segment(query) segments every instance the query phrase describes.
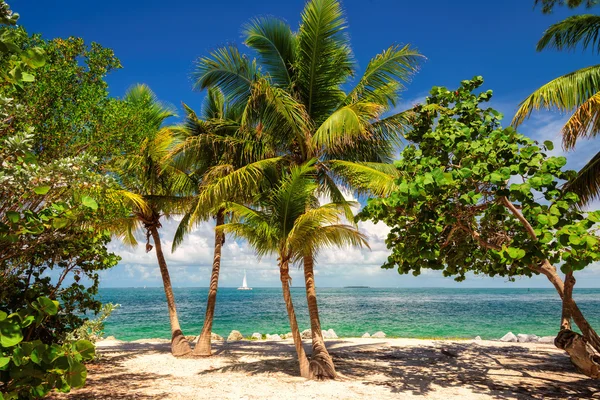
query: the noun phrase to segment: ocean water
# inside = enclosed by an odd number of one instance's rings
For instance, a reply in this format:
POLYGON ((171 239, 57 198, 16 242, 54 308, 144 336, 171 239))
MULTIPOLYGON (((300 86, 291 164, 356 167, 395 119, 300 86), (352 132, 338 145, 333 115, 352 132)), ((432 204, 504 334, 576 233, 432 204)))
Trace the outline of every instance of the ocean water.
MULTIPOLYGON (((561 302, 554 289, 488 289, 404 288, 318 288, 317 292, 322 328, 333 328, 340 337, 354 337, 381 330, 389 336, 423 338, 472 338, 478 335, 485 339, 498 339, 510 330, 514 333, 532 333, 540 336, 555 335, 560 324, 561 302)), ((224 337, 234 328, 247 337, 254 332, 275 334, 289 332, 289 325, 280 288, 255 288, 251 291, 239 291, 233 288, 219 288, 213 330, 224 337)), ((121 305, 106 322, 105 333, 123 340, 133 340, 145 338, 170 338, 169 320, 163 288, 108 288, 99 290, 100 301, 117 303, 121 305)), ((174 291, 183 332, 187 335, 198 335, 203 324, 208 288, 176 288, 174 291)), ((574 297, 588 320, 596 329, 600 331, 600 289, 575 289, 574 297)), ((300 330, 310 328, 304 288, 291 288, 300 330)))

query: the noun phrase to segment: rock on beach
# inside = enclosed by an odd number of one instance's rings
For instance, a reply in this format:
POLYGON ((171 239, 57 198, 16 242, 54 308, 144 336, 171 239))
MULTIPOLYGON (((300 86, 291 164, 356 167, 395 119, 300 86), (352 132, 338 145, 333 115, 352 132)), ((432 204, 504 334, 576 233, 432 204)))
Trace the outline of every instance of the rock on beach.
POLYGON ((227 339, 227 341, 238 341, 243 339, 243 335, 240 332, 236 330, 232 330, 227 339))
POLYGON ((509 332, 501 338, 500 341, 505 342, 518 342, 518 338, 511 332, 509 332))
POLYGON ((533 334, 517 334, 517 341, 520 343, 526 343, 537 342, 539 341, 539 337, 533 334))

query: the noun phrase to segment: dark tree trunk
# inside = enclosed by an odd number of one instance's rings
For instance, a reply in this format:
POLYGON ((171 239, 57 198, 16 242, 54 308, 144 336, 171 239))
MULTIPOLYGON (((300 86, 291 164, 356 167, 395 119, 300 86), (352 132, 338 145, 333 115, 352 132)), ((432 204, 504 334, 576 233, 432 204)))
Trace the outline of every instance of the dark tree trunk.
POLYGON ((552 282, 561 295, 562 301, 562 306, 561 325, 560 330, 554 342, 556 347, 566 351, 575 367, 582 373, 592 378, 600 379, 600 357, 590 340, 584 335, 591 335, 592 338, 597 337, 596 333, 589 325, 574 301, 572 297, 573 289, 576 281, 573 275, 572 271, 566 274, 564 284, 554 269, 549 263, 542 267, 547 272, 544 272, 552 282), (571 330, 571 321, 572 317, 584 334, 583 336, 571 330))
POLYGON ((162 249, 161 240, 158 231, 157 224, 153 224, 149 229, 155 245, 156 254, 161 274, 168 307, 172 335, 171 344, 171 351, 174 356, 182 356, 192 352, 189 343, 183 334, 181 330, 177 315, 176 306, 171 283, 167 265, 162 249))
POLYGON ((595 350, 595 351, 600 353, 600 338, 598 335, 588 322, 572 297, 569 292, 565 300, 565 285, 563 281, 557 273, 555 267, 553 266, 546 260, 542 266, 537 270, 540 272, 547 276, 547 277, 556 289, 564 304, 563 309, 567 308, 572 319, 581 331, 586 340, 595 350))
POLYGON ((311 254, 304 257, 304 272, 308 309, 310 318, 312 337, 312 355, 310 363, 310 368, 312 376, 322 379, 334 379, 336 375, 335 367, 332 359, 326 348, 322 334, 319 316, 314 279, 314 260, 311 254))
POLYGON ((220 209, 216 215, 215 238, 213 263, 212 268, 206 311, 203 327, 196 345, 193 351, 194 355, 207 356, 211 356, 211 337, 218 286, 221 260, 222 247, 225 240, 225 233, 216 229, 216 228, 224 224, 225 215, 224 210, 220 209))
POLYGON ((308 360, 303 347, 301 336, 297 323, 289 285, 289 266, 286 260, 280 263, 280 279, 281 279, 283 295, 288 315, 292 334, 298 358, 301 377, 311 378, 310 368, 308 360))

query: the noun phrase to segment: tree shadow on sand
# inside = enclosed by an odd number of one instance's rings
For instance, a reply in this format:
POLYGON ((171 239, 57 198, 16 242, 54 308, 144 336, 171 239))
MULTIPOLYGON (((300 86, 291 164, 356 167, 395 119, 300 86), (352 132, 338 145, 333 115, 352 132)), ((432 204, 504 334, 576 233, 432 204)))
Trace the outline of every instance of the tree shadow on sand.
POLYGON ((127 343, 114 346, 103 346, 100 350, 101 357, 96 361, 87 365, 88 373, 85 387, 66 394, 55 393, 48 397, 52 400, 66 399, 73 400, 128 400, 133 398, 141 400, 156 400, 165 398, 167 394, 163 393, 147 394, 143 392, 147 389, 152 389, 156 380, 165 378, 165 376, 151 373, 135 374, 131 373, 123 366, 122 362, 144 354, 170 352, 170 343, 159 343, 155 344, 127 343))
MULTIPOLYGON (((467 342, 463 344, 438 342, 431 346, 422 345, 401 347, 391 346, 385 341, 355 345, 342 341, 328 340, 327 344, 341 380, 360 380, 366 385, 382 386, 397 394, 425 395, 439 388, 465 388, 477 393, 490 395, 499 399, 537 399, 600 398, 600 389, 597 381, 589 379, 575 371, 567 356, 551 346, 537 346, 530 348, 519 346, 492 346, 467 342)), ((231 359, 225 367, 200 372, 201 376, 215 373, 242 372, 252 375, 280 373, 292 376, 299 376, 292 343, 271 342, 265 347, 265 342, 253 345, 247 342, 225 344, 220 354, 231 359), (244 361, 245 357, 258 353, 270 359, 255 361, 244 361)), ((310 353, 310 343, 304 343, 306 351, 310 353)))

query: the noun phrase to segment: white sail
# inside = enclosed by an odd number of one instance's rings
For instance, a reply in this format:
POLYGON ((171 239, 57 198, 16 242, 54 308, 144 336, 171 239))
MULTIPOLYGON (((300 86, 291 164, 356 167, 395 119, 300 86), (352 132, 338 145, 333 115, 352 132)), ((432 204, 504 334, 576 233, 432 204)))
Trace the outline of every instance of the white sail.
POLYGON ((237 289, 240 290, 252 290, 252 288, 248 287, 247 284, 246 275, 246 271, 244 271, 244 276, 242 286, 237 289))

